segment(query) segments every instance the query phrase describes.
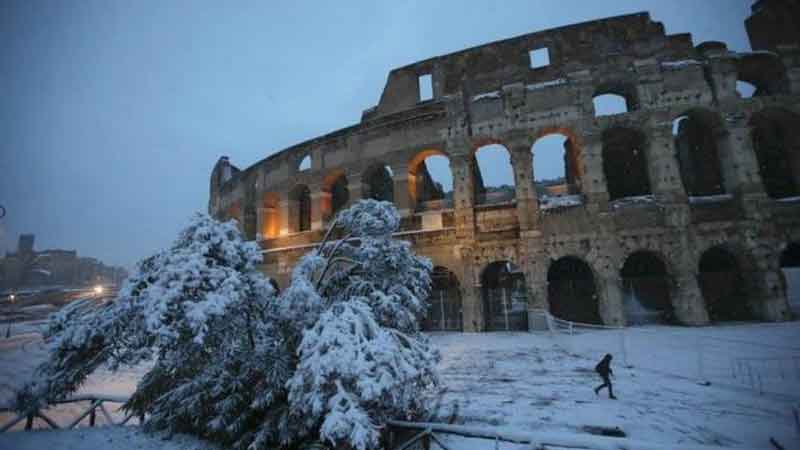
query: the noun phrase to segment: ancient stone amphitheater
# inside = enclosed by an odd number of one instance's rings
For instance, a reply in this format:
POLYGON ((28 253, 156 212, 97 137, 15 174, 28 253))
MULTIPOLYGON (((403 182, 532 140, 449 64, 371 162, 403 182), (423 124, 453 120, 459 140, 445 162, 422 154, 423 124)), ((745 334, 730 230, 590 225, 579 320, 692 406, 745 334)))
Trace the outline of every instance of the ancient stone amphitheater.
POLYGON ((325 227, 338 210, 363 197, 390 200, 398 207, 404 219, 398 237, 410 241, 418 253, 429 257, 436 267, 427 329, 479 331, 524 329, 543 326, 541 310, 574 322, 616 325, 653 321, 698 325, 729 320, 790 320, 786 269, 800 265, 800 56, 797 5, 789 1, 757 1, 746 24, 754 52, 738 53, 715 41, 694 45, 689 34, 665 34, 664 27, 644 13, 608 18, 529 34, 422 61, 391 71, 377 107, 367 108, 358 124, 291 146, 241 171, 222 156, 211 174, 209 211, 218 218, 237 218, 245 234, 263 247, 263 271, 285 287, 294 262, 320 240, 325 227), (512 190, 492 190, 485 187, 474 155, 487 146, 503 145, 513 170, 512 190), (564 178, 538 183, 533 162, 537 140, 555 134, 563 136, 564 178), (437 156, 448 158, 453 182, 452 193, 433 181, 426 162, 437 156), (609 94, 625 100, 617 114, 599 115, 594 101, 609 94), (743 81, 753 88, 752 94, 736 91, 743 81), (420 88, 430 82, 431 93, 420 88))

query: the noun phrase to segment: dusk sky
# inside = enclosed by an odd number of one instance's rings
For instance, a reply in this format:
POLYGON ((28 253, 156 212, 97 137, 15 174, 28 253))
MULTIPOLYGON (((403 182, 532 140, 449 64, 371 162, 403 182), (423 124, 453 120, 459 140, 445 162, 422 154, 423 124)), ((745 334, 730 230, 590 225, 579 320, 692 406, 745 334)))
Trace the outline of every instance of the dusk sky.
POLYGON ((77 249, 80 255, 97 257, 108 263, 128 266, 172 242, 193 211, 206 211, 210 170, 220 155, 228 155, 241 169, 290 145, 359 122, 362 111, 376 104, 391 69, 431 57, 526 33, 609 16, 644 11, 664 24, 668 33, 692 32, 695 44, 709 40, 725 41, 732 50, 750 50, 743 23, 750 11, 751 0, 478 1, 360 2, 60 1, 0 1, 1 102, 0 107, 0 203, 8 212, 0 222, 0 251, 15 248, 18 233, 36 233, 36 249, 56 248, 77 249))

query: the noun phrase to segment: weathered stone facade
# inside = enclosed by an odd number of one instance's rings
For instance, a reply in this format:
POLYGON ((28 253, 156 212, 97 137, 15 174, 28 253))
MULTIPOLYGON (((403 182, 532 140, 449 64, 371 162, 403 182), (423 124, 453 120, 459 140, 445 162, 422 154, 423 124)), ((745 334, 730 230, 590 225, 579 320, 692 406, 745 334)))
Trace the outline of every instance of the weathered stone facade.
MULTIPOLYGON (((622 325, 629 321, 624 304, 632 288, 667 300, 672 321, 694 325, 741 317, 777 321, 791 318, 780 264, 782 251, 800 240, 800 75, 800 47, 791 41, 770 50, 736 54, 717 41, 694 45, 689 34, 666 35, 663 26, 641 13, 588 22, 525 35, 418 62, 392 71, 378 105, 365 111, 359 124, 295 145, 240 171, 222 157, 212 173, 209 212, 220 218, 237 218, 249 238, 259 240, 264 249, 264 271, 285 287, 293 262, 320 239, 325 225, 339 207, 371 194, 375 168, 386 167, 392 182, 391 196, 404 218, 401 238, 410 240, 418 253, 429 257, 456 280, 464 331, 491 330, 492 295, 484 276, 491 263, 510 263, 502 277, 523 282, 529 308, 562 311, 565 319, 622 325), (577 194, 580 201, 545 207, 535 188, 532 146, 539 138, 555 133, 566 135, 566 193, 577 194), (515 199, 498 203, 482 203, 476 189, 475 151, 485 144, 502 144, 509 152, 514 175, 515 199), (426 202, 418 185, 430 186, 421 161, 435 153, 448 156, 454 183, 453 198, 426 202), (602 93, 623 96, 628 112, 597 117, 593 99, 602 93), (432 77, 433 99, 420 101, 419 79, 427 74, 432 77), (528 52, 545 47, 550 63, 534 68, 528 52), (736 93, 737 81, 747 81, 757 88, 751 98, 736 93), (298 170, 307 155, 311 161, 309 170, 298 170)), ((760 31, 748 29, 755 43, 760 31)))

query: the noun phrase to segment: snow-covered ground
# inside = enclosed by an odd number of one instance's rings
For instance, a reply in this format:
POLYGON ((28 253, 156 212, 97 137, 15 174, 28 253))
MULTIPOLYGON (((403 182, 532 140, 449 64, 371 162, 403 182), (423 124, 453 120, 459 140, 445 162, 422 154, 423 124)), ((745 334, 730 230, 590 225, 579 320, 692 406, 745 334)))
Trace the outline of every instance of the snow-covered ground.
POLYGON ((479 426, 491 426, 504 431, 581 432, 584 426, 620 427, 630 438, 658 443, 699 444, 739 447, 770 448, 769 438, 774 437, 787 448, 800 448, 800 436, 793 423, 793 409, 800 401, 800 373, 793 371, 783 394, 764 393, 723 380, 729 372, 720 373, 721 382, 716 382, 717 364, 712 364, 705 370, 713 375, 710 385, 701 385, 695 375, 696 351, 691 342, 710 340, 715 344, 703 354, 718 362, 726 358, 720 351, 727 351, 729 357, 739 357, 742 348, 749 351, 765 348, 756 344, 775 344, 775 353, 796 354, 787 349, 779 350, 777 344, 800 344, 800 323, 699 328, 651 327, 629 330, 628 360, 635 365, 630 368, 622 366, 618 332, 601 330, 585 332, 573 336, 519 333, 469 334, 439 334, 432 337, 443 352, 442 372, 446 389, 437 419, 444 420, 454 414, 457 423, 479 426), (616 401, 607 398, 605 391, 596 397, 592 389, 601 382, 592 368, 607 351, 617 356, 613 363, 616 401), (729 339, 728 346, 719 346, 715 339, 729 339))
MULTIPOLYGON (((800 433, 795 428, 791 409, 800 403, 800 369, 784 363, 796 357, 800 363, 800 322, 777 324, 752 324, 697 328, 663 327, 629 328, 624 334, 614 330, 582 331, 574 335, 539 333, 438 333, 430 336, 442 353, 443 392, 435 419, 511 432, 561 432, 584 433, 583 426, 619 427, 633 439, 668 444, 697 444, 770 449, 769 438, 774 436, 786 449, 800 448, 800 433), (613 353, 616 401, 608 399, 605 391, 597 397, 591 389, 600 383, 593 366, 607 352, 613 353), (738 360, 748 360, 749 370, 762 373, 762 388, 734 377, 738 360), (771 368, 756 361, 783 361, 785 366, 771 368), (698 354, 706 362, 698 367, 698 354)), ((35 449, 51 447, 50 442, 59 442, 59 448, 184 448, 202 445, 184 436, 171 441, 139 434, 135 429, 114 427, 103 431, 84 429, 72 432, 0 433, 0 449, 35 449)), ((43 345, 33 326, 22 325, 24 332, 0 341, 0 403, 11 401, 13 389, 29 379, 36 364, 44 357, 43 345)), ((113 374, 103 370, 93 375, 81 392, 125 395, 131 393, 146 367, 113 374)), ((445 437, 458 450, 489 448, 484 440, 445 437)), ((68 423, 83 406, 63 406, 50 414, 60 424, 68 423)), ((0 424, 10 419, 10 414, 1 414, 0 424)), ((510 443, 499 448, 519 448, 510 443)))

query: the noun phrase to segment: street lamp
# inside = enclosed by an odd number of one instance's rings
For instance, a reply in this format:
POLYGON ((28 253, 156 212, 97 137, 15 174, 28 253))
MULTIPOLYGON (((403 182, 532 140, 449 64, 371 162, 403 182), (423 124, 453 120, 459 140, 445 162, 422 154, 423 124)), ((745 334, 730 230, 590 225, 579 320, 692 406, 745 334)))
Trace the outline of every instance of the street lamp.
POLYGON ((93 290, 96 295, 101 295, 103 292, 103 287, 100 285, 96 285, 93 290))

